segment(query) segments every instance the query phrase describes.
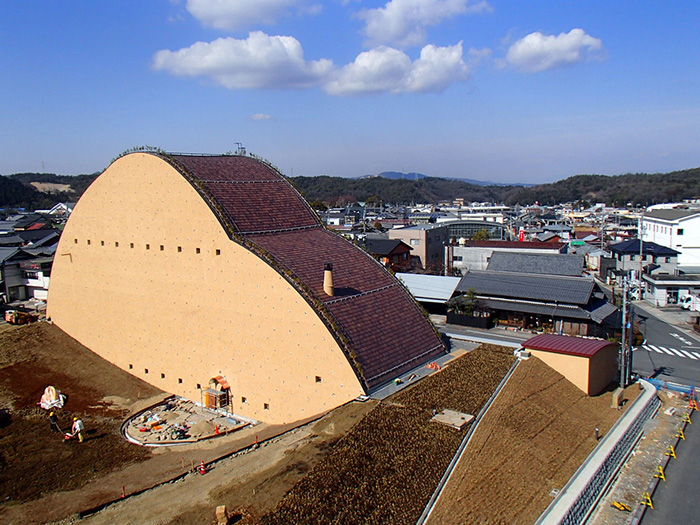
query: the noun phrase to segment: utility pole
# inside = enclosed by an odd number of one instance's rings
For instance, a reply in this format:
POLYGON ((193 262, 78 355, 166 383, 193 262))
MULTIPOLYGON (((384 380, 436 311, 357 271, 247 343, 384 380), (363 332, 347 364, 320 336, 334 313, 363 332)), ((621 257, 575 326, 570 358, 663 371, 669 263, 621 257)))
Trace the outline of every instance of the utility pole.
POLYGON ((640 246, 639 257, 640 265, 639 276, 638 299, 642 300, 643 296, 643 282, 642 278, 643 270, 643 244, 642 233, 643 223, 644 211, 642 211, 639 220, 638 235, 640 246))
POLYGON ((633 333, 632 324, 630 321, 631 305, 628 309, 629 293, 629 288, 628 281, 626 278, 623 283, 622 326, 621 343, 619 357, 619 362, 620 378, 619 383, 621 388, 627 387, 630 383, 632 363, 631 365, 632 354, 630 350, 633 333))

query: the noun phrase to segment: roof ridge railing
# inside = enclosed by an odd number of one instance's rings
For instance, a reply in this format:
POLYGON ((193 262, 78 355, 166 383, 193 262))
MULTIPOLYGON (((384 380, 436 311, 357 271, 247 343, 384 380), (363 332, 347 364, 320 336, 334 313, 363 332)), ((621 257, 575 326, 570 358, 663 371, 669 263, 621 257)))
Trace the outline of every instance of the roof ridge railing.
POLYGON ((287 182, 283 179, 277 179, 255 180, 206 180, 202 179, 202 182, 209 184, 221 183, 228 184, 243 184, 266 183, 282 183, 287 182))
POLYGON ((328 305, 337 303, 361 297, 385 290, 397 286, 401 286, 400 282, 395 282, 381 287, 356 294, 351 295, 342 297, 325 302, 324 304, 328 305))
POLYGON ((240 235, 258 235, 274 233, 282 233, 289 232, 306 230, 318 228, 322 228, 322 225, 318 224, 311 225, 295 227, 268 230, 248 231, 242 231, 236 232, 240 235))

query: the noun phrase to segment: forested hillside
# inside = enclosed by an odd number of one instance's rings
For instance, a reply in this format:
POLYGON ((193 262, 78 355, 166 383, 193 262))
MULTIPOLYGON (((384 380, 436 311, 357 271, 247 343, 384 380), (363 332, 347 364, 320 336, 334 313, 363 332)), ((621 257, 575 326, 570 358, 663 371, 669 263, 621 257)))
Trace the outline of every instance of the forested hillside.
MULTIPOLYGON (((666 174, 629 174, 617 176, 589 175, 578 175, 554 183, 531 186, 476 185, 457 180, 428 177, 411 180, 374 177, 355 179, 328 176, 294 177, 289 179, 306 199, 317 204, 323 203, 328 206, 341 206, 358 202, 368 202, 393 204, 434 203, 462 198, 467 202, 492 202, 510 205, 527 205, 537 203, 548 205, 569 202, 594 203, 602 202, 610 205, 623 206, 629 203, 638 206, 700 197, 700 167, 666 174)), ((46 208, 58 202, 76 201, 99 174, 71 176, 50 174, 22 173, 0 178, 0 207, 24 206, 30 208, 46 208), (70 190, 51 194, 37 191, 31 184, 36 182, 70 186, 70 190)))
POLYGON ((39 192, 30 186, 26 186, 20 182, 7 177, 0 177, 0 207, 24 207, 32 209, 37 207, 41 207, 40 203, 50 203, 52 199, 49 196, 39 192))
POLYGON ((501 201, 501 186, 479 186, 455 180, 428 177, 416 180, 400 179, 387 179, 380 177, 357 179, 324 176, 316 177, 295 177, 290 180, 309 201, 322 201, 331 206, 371 200, 378 202, 402 204, 407 203, 435 203, 442 200, 451 200, 455 198, 468 196, 470 201, 501 201))
POLYGON ((577 201, 602 202, 611 205, 623 206, 628 203, 636 205, 647 205, 700 197, 700 167, 666 174, 628 174, 619 176, 579 175, 555 183, 523 188, 503 188, 510 191, 502 200, 507 204, 529 204, 538 201, 542 204, 552 204, 577 201))
POLYGON ((341 205, 370 199, 387 203, 435 203, 441 200, 452 200, 456 198, 464 198, 466 202, 493 202, 525 205, 537 203, 549 205, 567 202, 584 202, 623 206, 630 202, 636 206, 677 201, 700 196, 700 168, 663 174, 629 174, 618 176, 588 175, 577 175, 555 183, 530 186, 481 186, 450 179, 426 178, 415 180, 400 179, 392 180, 381 178, 348 179, 324 176, 318 177, 296 177, 290 180, 309 201, 321 201, 329 205, 341 205))

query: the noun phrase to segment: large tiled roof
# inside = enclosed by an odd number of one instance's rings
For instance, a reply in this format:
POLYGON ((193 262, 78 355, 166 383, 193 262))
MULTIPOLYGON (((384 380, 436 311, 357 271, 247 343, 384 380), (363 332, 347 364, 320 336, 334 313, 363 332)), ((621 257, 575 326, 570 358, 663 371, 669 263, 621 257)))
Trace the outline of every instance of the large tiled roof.
POLYGON ((256 159, 244 156, 208 156, 164 155, 163 157, 182 173, 202 195, 231 237, 249 248, 274 267, 292 283, 317 311, 336 336, 367 390, 372 390, 433 356, 443 353, 445 349, 435 331, 403 286, 370 256, 340 236, 327 230, 321 223, 315 213, 287 180, 272 167, 256 159), (324 265, 333 262, 335 296, 328 296, 323 289, 324 265))
POLYGON ((462 278, 456 290, 460 292, 466 292, 470 289, 474 289, 480 296, 489 296, 493 298, 510 298, 543 301, 554 303, 566 303, 574 305, 587 305, 595 288, 595 283, 590 279, 579 277, 566 277, 547 275, 520 274, 511 272, 475 271, 470 271, 462 278))
POLYGON ((522 273, 543 274, 573 276, 582 277, 584 266, 584 258, 582 255, 562 254, 536 254, 505 252, 494 252, 490 258, 487 269, 490 271, 508 271, 522 273))

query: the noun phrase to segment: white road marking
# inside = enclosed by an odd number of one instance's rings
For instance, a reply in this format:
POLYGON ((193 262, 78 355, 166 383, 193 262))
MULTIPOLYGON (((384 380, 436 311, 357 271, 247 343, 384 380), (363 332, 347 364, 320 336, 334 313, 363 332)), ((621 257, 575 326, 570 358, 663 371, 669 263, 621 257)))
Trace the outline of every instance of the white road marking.
POLYGON ((681 349, 670 348, 646 344, 634 349, 642 348, 648 351, 652 351, 661 354, 665 354, 685 358, 689 358, 695 360, 700 360, 700 353, 696 352, 692 352, 681 349))
POLYGON ((681 350, 679 351, 686 355, 690 358, 696 360, 700 359, 700 358, 696 357, 696 356, 689 352, 684 350, 681 350))
POLYGON ((685 357, 680 351, 673 348, 667 348, 668 351, 672 352, 681 357, 685 357))
POLYGON ((671 355, 675 355, 675 354, 665 347, 659 346, 658 348, 665 353, 671 355))
POLYGON ((679 334, 675 333, 670 333, 669 335, 680 340, 682 342, 689 346, 693 343, 684 338, 679 334))

